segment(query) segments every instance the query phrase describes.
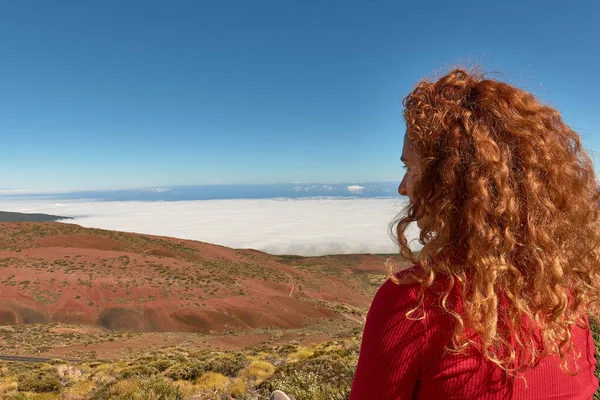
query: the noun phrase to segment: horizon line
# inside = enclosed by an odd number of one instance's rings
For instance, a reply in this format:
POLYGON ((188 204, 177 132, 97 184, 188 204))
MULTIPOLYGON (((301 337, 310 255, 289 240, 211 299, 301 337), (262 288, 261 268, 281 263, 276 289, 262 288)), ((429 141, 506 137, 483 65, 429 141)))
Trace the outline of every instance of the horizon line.
POLYGON ((356 181, 337 181, 333 182, 322 181, 318 182, 314 181, 287 182, 265 183, 220 183, 198 184, 178 184, 160 185, 138 186, 113 187, 111 188, 67 188, 37 189, 16 189, 4 188, 0 189, 0 196, 36 194, 56 194, 67 193, 90 192, 116 191, 133 190, 158 191, 162 189, 196 187, 225 186, 265 186, 288 185, 333 185, 356 184, 383 183, 391 183, 398 184, 400 180, 358 180, 356 181))

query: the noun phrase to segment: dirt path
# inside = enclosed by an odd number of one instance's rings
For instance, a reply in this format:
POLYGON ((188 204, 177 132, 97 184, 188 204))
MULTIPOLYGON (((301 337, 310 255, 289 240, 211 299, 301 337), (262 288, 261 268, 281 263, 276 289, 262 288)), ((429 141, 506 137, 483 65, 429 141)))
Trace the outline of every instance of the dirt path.
POLYGON ((295 289, 295 283, 292 277, 289 273, 285 273, 285 274, 288 278, 290 281, 291 289, 289 293, 289 297, 292 297, 293 293, 295 289))

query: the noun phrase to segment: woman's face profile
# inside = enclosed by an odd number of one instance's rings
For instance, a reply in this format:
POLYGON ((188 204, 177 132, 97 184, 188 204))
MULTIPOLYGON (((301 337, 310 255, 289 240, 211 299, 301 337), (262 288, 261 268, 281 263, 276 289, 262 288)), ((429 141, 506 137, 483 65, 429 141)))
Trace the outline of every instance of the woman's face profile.
MULTIPOLYGON (((414 179, 419 174, 419 156, 415 153, 411 141, 405 133, 401 159, 404 165, 405 174, 398 188, 398 193, 403 196, 407 196, 412 204, 413 196, 414 179)), ((417 221, 417 225, 422 228, 425 217, 417 221)))

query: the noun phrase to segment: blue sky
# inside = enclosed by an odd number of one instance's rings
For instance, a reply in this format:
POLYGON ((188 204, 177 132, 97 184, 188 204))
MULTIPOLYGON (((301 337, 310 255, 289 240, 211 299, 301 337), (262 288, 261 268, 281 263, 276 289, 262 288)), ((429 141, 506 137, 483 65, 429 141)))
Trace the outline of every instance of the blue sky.
POLYGON ((600 151, 600 85, 597 74, 600 57, 599 3, 594 1, 567 2, 425 2, 328 0, 150 1, 44 1, 0 1, 0 155, 1 187, 13 189, 99 189, 172 185, 252 183, 397 181, 403 177, 399 159, 404 129, 400 101, 419 79, 462 63, 481 64, 486 70, 503 72, 502 78, 531 91, 560 110, 567 122, 583 136, 585 146, 593 153, 600 151))

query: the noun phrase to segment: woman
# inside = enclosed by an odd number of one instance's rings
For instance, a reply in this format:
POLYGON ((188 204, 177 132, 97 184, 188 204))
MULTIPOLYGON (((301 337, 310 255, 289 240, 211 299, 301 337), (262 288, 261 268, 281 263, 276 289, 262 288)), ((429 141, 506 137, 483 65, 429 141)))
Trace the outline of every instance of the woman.
POLYGON ((407 128, 402 155, 407 170, 398 192, 410 199, 406 211, 395 222, 397 239, 403 256, 412 262, 413 268, 396 273, 390 268, 387 281, 378 291, 367 317, 358 364, 349 399, 591 399, 596 388, 594 348, 587 315, 598 315, 600 287, 600 235, 599 218, 600 192, 590 160, 582 148, 579 136, 564 123, 557 111, 538 102, 531 94, 509 85, 457 68, 435 82, 421 81, 404 101, 407 128), (415 220, 421 229, 422 250, 415 257, 408 247, 404 229, 415 220))

